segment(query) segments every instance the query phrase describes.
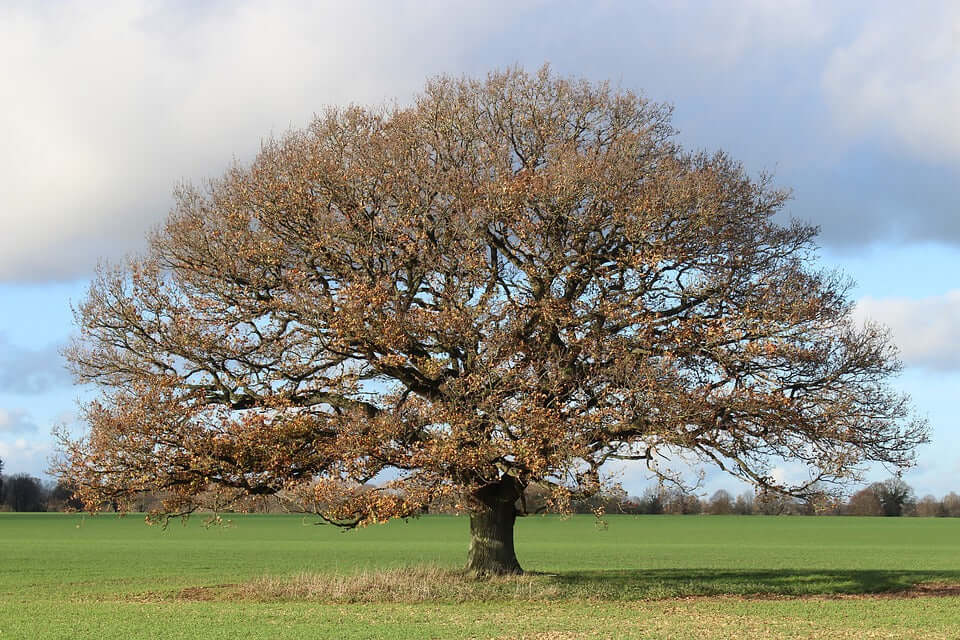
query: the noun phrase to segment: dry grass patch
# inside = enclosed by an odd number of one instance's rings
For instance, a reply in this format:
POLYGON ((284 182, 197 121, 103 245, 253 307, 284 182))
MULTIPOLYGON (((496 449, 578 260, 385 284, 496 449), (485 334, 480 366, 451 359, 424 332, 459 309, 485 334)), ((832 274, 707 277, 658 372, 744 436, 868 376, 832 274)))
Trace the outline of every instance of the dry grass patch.
POLYGON ((353 574, 305 573, 290 577, 265 577, 225 590, 223 595, 254 601, 293 600, 338 603, 372 603, 376 602, 413 603, 431 601, 449 601, 456 602, 498 600, 538 600, 551 599, 561 595, 561 588, 541 575, 499 576, 478 577, 468 572, 434 567, 411 567, 407 568, 360 572, 353 574))

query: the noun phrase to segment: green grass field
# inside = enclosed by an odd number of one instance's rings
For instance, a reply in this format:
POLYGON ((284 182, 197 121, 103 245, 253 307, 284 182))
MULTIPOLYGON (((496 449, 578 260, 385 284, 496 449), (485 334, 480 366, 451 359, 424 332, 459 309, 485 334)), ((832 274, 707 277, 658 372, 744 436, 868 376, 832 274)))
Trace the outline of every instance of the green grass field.
POLYGON ((960 585, 960 519, 667 516, 607 516, 605 528, 590 517, 520 519, 517 531, 518 556, 530 576, 475 584, 451 572, 415 573, 401 590, 390 584, 368 589, 376 581, 402 581, 401 574, 383 570, 407 567, 457 568, 466 561, 468 519, 436 516, 346 532, 293 516, 232 516, 226 527, 204 528, 201 517, 163 529, 144 526, 142 518, 53 514, 0 514, 0 640, 11 638, 609 638, 960 638, 960 599, 951 585, 960 585), (356 573, 368 576, 345 591, 329 591, 326 581, 358 579, 356 573), (417 581, 436 579, 444 583, 431 590, 415 589, 417 581), (301 590, 297 584, 321 585, 319 590, 301 590), (931 592, 916 598, 918 583, 931 592))

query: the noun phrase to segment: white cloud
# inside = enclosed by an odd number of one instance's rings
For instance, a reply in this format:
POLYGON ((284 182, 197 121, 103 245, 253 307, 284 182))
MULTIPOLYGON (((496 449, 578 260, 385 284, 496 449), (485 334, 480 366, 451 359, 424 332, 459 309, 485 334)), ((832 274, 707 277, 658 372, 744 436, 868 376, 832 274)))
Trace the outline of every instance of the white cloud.
POLYGON ((3 462, 3 475, 10 475, 21 473, 28 473, 34 475, 43 475, 48 465, 48 460, 52 452, 50 443, 30 441, 24 438, 18 438, 12 441, 6 441, 0 438, 0 458, 3 462))
POLYGON ((960 120, 957 115, 960 104, 960 4, 949 1, 922 3, 922 8, 906 3, 880 5, 853 40, 833 52, 823 73, 823 87, 838 122, 851 133, 878 135, 922 157, 933 159, 960 159, 960 120))
POLYGON ((901 357, 906 365, 939 370, 960 370, 960 288, 943 295, 917 299, 905 298, 880 298, 866 297, 858 300, 855 315, 859 320, 873 320, 890 327, 895 343, 901 348, 901 357))
POLYGON ((165 217, 173 186, 183 178, 198 181, 219 174, 233 158, 250 160, 262 138, 302 125, 326 105, 404 100, 421 87, 424 77, 440 72, 475 73, 517 62, 533 68, 550 59, 564 72, 615 80, 659 99, 683 101, 688 119, 677 126, 696 137, 688 143, 729 147, 769 169, 779 161, 822 162, 830 134, 818 119, 822 89, 842 121, 889 129, 920 149, 960 149, 960 133, 955 125, 958 56, 947 25, 956 24, 958 10, 949 5, 931 19, 922 10, 903 17, 891 8, 875 9, 803 0, 726 2, 602 3, 429 0, 310 2, 297 1, 214 3, 125 1, 39 3, 9 0, 0 5, 0 124, 6 135, 0 155, 0 281, 38 281, 87 275, 100 257, 115 259, 142 246, 144 232, 165 217), (862 16, 880 15, 863 25, 862 16))
MULTIPOLYGON (((37 432, 37 425, 30 419, 29 415, 26 411, 14 409, 8 410, 0 408, 0 435, 37 432)), ((0 458, 4 458, 1 454, 0 458)))
POLYGON ((233 157, 249 159, 263 137, 305 124, 313 113, 331 104, 384 101, 407 97, 429 74, 456 69, 457 56, 527 6, 504 1, 481 7, 465 3, 452 12, 446 2, 344 3, 283 2, 203 5, 125 0, 93 5, 79 0, 71 3, 16 3, 0 6, 0 127, 6 134, 0 157, 0 212, 4 233, 0 235, 0 280, 39 280, 88 273, 100 255, 114 258, 141 245, 144 231, 165 216, 174 184, 183 178, 202 179, 221 173, 233 157))

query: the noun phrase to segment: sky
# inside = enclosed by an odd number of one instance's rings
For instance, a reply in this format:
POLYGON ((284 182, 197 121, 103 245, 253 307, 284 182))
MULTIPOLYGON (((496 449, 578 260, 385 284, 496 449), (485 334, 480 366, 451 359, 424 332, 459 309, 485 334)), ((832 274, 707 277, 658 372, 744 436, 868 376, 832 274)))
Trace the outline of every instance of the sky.
MULTIPOLYGON (((8 473, 44 474, 54 447, 51 429, 60 423, 79 433, 78 403, 96 392, 74 386, 58 352, 74 332, 71 304, 80 302, 97 263, 116 261, 143 249, 145 234, 165 218, 177 184, 215 177, 235 161, 250 161, 264 140, 307 124, 313 115, 332 105, 405 103, 435 74, 475 75, 517 64, 532 71, 548 61, 558 73, 604 81, 674 105, 674 124, 687 148, 726 151, 754 174, 773 173, 777 185, 793 189, 788 215, 820 225, 820 261, 853 277, 858 320, 874 319, 890 327, 905 366, 894 386, 912 396, 917 414, 930 420, 932 441, 918 450, 917 465, 903 476, 919 495, 960 491, 960 412, 954 408, 960 387, 960 43, 960 4, 951 0, 903 2, 759 1, 590 2, 538 1, 231 2, 155 1, 54 2, 6 0, 0 4, 0 327, 0 456, 8 473)), ((641 469, 627 467, 619 473, 626 490, 638 494, 648 482, 641 469)), ((744 489, 721 473, 708 471, 702 491, 744 489)), ((883 480, 890 471, 872 467, 864 480, 883 480)), ((788 477, 799 471, 786 465, 776 472, 788 477)))

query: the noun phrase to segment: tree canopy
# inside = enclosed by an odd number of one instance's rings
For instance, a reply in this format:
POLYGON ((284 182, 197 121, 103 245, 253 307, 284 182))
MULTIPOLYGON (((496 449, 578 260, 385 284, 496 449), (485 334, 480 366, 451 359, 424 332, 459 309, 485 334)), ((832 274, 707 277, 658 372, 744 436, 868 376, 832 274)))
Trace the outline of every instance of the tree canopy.
POLYGON ((479 79, 440 77, 430 81, 411 107, 329 109, 303 129, 266 142, 250 166, 235 166, 205 187, 183 186, 165 224, 151 235, 147 253, 101 270, 75 313, 80 334, 66 355, 78 380, 100 384, 102 396, 85 408, 90 433, 79 441, 65 440, 61 470, 91 506, 147 490, 166 491, 165 512, 187 513, 207 500, 243 494, 291 494, 330 521, 349 526, 414 515, 436 500, 451 498, 472 514, 471 567, 478 571, 520 571, 513 549, 514 504, 531 481, 552 486, 552 507, 599 490, 608 461, 635 460, 666 476, 665 458, 708 461, 764 489, 803 495, 843 480, 869 461, 905 466, 927 430, 885 381, 900 368, 894 348, 882 327, 854 325, 847 278, 816 267, 815 226, 779 220, 787 196, 766 177, 752 178, 727 154, 687 152, 676 143, 669 107, 605 84, 562 78, 545 68, 533 75, 515 68, 479 79), (810 475, 804 481, 785 486, 770 469, 784 459, 804 464, 810 475))

